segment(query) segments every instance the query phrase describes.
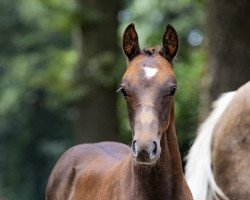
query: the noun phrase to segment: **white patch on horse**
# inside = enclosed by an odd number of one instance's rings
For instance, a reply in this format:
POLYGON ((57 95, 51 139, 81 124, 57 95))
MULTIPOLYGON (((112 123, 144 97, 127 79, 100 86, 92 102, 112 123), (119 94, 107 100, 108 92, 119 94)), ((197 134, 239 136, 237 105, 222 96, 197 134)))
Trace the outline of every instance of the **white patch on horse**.
POLYGON ((143 68, 146 76, 147 78, 151 78, 156 75, 156 74, 158 70, 158 69, 147 66, 143 68))

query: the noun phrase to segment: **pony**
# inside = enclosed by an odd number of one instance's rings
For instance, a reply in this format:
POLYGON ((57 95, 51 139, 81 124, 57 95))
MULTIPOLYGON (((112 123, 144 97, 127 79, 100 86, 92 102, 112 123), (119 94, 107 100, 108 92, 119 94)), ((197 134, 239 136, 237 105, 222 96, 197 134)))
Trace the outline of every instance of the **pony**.
POLYGON ((127 104, 129 120, 132 131, 132 142, 131 147, 117 142, 104 142, 78 145, 71 148, 63 154, 54 167, 49 178, 46 191, 46 200, 99 200, 108 199, 131 200, 164 200, 168 199, 175 200, 191 200, 192 196, 185 180, 175 130, 174 97, 177 86, 176 79, 173 69, 172 62, 178 50, 178 36, 174 28, 170 25, 167 26, 162 41, 162 47, 158 48, 140 49, 137 33, 134 24, 130 24, 125 30, 123 36, 123 50, 128 60, 128 65, 119 87, 118 91, 122 93, 127 104))
POLYGON ((198 135, 187 157, 187 163, 185 167, 186 173, 185 173, 188 184, 195 200, 211 200, 215 199, 230 200, 250 200, 250 172, 249 168, 250 164, 250 91, 250 81, 236 91, 223 94, 214 104, 214 109, 210 115, 200 127, 198 131, 198 135))

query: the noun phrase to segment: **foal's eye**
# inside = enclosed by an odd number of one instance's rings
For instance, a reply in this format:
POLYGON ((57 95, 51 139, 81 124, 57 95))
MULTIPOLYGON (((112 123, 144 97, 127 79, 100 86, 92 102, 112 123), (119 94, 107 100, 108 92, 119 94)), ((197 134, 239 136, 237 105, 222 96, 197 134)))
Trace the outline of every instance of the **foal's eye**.
POLYGON ((176 87, 172 87, 169 93, 170 96, 173 96, 175 93, 177 89, 176 87))
POLYGON ((117 91, 117 92, 121 92, 124 97, 126 98, 128 96, 125 89, 122 87, 120 87, 117 91))
POLYGON ((123 88, 120 90, 124 97, 127 97, 128 96, 124 88, 123 88))

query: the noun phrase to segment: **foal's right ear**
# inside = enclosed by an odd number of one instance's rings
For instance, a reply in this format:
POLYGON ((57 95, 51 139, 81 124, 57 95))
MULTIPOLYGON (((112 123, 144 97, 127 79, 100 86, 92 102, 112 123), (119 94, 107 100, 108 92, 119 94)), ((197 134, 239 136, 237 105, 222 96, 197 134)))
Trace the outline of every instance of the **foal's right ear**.
POLYGON ((128 25, 124 32, 123 37, 123 50, 126 55, 127 56, 129 60, 131 60, 141 52, 139 45, 137 31, 136 33, 135 27, 133 23, 129 24, 131 25, 128 25))

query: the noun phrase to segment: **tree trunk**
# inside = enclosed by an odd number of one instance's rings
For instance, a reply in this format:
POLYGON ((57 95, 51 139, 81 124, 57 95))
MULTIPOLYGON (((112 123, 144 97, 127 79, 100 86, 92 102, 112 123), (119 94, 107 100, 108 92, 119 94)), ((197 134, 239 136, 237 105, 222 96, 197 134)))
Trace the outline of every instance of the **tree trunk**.
POLYGON ((208 72, 210 77, 209 80, 209 104, 217 98, 221 93, 237 89, 240 86, 250 80, 250 19, 250 1, 246 0, 237 1, 219 0, 221 1, 213 0, 207 0, 208 28, 209 47, 208 52, 208 72))
POLYGON ((75 35, 75 46, 77 47, 79 60, 78 61, 76 73, 76 87, 78 87, 83 94, 75 104, 76 115, 75 120, 75 137, 76 143, 87 142, 93 142, 105 140, 117 140, 118 136, 118 121, 116 109, 116 98, 115 91, 117 84, 115 80, 113 71, 115 71, 117 58, 120 53, 117 44, 117 30, 118 24, 117 19, 117 15, 120 8, 120 1, 115 1, 109 0, 105 1, 95 0, 78 0, 81 21, 80 22, 75 35))

